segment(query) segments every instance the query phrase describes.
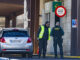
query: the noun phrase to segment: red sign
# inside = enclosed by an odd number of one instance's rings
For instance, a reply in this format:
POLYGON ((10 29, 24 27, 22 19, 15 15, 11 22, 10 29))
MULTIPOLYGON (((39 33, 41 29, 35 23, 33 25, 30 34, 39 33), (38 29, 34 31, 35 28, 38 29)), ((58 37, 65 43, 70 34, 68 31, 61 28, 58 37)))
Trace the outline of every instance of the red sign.
POLYGON ((66 14, 66 8, 63 7, 65 6, 58 6, 55 11, 55 14, 59 17, 64 17, 66 14))

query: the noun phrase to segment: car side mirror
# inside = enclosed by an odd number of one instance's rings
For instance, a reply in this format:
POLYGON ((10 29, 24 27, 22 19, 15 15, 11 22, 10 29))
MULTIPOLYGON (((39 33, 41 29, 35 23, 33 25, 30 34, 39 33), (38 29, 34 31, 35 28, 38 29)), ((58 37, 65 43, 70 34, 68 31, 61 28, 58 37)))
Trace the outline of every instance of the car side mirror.
POLYGON ((1 34, 0 37, 1 38, 2 38, 1 34))
POLYGON ((1 36, 0 39, 2 38, 1 36))

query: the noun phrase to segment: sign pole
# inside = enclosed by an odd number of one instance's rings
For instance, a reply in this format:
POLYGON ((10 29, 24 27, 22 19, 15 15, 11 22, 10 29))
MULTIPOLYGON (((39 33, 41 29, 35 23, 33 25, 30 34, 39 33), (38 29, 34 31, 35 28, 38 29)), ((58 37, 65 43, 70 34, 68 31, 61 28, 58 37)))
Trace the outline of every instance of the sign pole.
MULTIPOLYGON (((60 18, 57 16, 56 15, 55 13, 55 25, 58 20, 60 23, 60 18)), ((54 8, 53 7, 53 13, 55 10, 54 9, 57 9, 55 8, 59 5, 55 4, 57 5, 53 6, 54 8)), ((58 2, 58 0, 56 0, 53 2, 58 2)), ((61 6, 61 3, 60 4, 61 6)))

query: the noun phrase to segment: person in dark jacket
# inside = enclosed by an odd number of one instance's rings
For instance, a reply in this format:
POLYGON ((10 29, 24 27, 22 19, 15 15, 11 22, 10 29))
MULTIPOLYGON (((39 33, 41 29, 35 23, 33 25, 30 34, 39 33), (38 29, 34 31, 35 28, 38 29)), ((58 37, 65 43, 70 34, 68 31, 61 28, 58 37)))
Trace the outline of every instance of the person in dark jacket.
POLYGON ((56 26, 52 28, 51 34, 54 39, 53 38, 54 42, 54 48, 55 58, 57 58, 57 44, 59 46, 60 50, 60 55, 62 59, 63 57, 63 46, 62 45, 63 41, 62 36, 64 35, 64 31, 63 30, 60 26, 60 23, 58 22, 56 22, 56 26))
POLYGON ((50 36, 51 30, 49 27, 50 24, 48 20, 45 24, 45 25, 40 26, 37 36, 37 37, 39 41, 39 59, 41 56, 42 50, 43 52, 43 58, 47 57, 46 56, 46 52, 47 44, 47 40, 50 40, 50 36))

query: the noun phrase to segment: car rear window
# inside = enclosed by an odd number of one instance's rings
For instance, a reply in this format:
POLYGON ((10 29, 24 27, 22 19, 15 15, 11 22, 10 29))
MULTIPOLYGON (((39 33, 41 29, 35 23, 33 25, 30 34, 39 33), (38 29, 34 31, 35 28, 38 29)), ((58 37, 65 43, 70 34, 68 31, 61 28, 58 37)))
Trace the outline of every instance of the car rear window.
POLYGON ((3 35, 1 36, 6 37, 29 37, 28 33, 26 32, 28 31, 21 31, 17 30, 19 31, 13 30, 11 31, 3 31, 3 35))

